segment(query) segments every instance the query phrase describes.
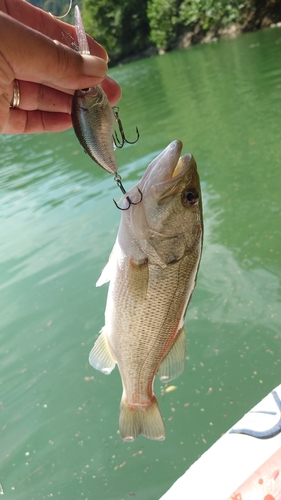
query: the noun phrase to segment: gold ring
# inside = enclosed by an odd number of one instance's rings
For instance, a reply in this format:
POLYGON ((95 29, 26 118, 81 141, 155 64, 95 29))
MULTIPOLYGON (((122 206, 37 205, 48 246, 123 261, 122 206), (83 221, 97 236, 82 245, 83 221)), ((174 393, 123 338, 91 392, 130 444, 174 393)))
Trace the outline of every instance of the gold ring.
POLYGON ((17 79, 14 79, 13 86, 13 96, 12 101, 10 105, 11 108, 18 108, 20 103, 20 92, 19 83, 17 79))

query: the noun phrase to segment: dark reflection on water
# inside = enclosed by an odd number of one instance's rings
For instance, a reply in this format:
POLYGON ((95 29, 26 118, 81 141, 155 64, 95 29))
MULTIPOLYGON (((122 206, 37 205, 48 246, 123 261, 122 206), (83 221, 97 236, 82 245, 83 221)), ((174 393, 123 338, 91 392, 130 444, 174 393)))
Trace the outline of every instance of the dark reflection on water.
POLYGON ((117 432, 121 384, 117 369, 108 378, 88 367, 88 354, 103 323, 107 287, 95 289, 95 283, 115 241, 120 216, 111 199, 118 199, 119 192, 112 178, 98 167, 83 153, 72 131, 55 135, 16 137, 1 137, 0 195, 1 199, 0 299, 1 303, 0 386, 0 481, 8 498, 27 499, 53 498, 115 500, 135 498, 151 500, 159 498, 199 455, 252 406, 280 382, 280 163, 281 31, 276 29, 243 36, 238 39, 176 52, 111 70, 111 75, 122 85, 121 117, 128 135, 138 125, 142 137, 137 144, 116 153, 125 187, 129 189, 142 175, 148 163, 173 139, 182 139, 184 153, 190 151, 196 158, 201 176, 204 201, 205 243, 197 287, 186 318, 188 344, 186 369, 169 393, 157 380, 156 391, 165 420, 168 438, 161 444, 140 438, 131 444, 122 443, 117 432))

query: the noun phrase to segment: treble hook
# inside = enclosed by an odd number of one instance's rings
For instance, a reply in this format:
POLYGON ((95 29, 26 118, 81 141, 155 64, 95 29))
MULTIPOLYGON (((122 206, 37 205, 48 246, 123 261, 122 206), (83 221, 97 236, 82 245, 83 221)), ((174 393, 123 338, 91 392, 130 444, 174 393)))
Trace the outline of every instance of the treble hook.
MULTIPOLYGON (((116 206, 119 210, 127 210, 129 209, 131 205, 136 205, 140 203, 142 201, 143 197, 142 193, 138 187, 138 191, 140 194, 140 200, 136 203, 131 201, 130 197, 126 196, 127 202, 128 200, 128 205, 126 208, 122 208, 118 206, 117 202, 114 200, 113 200, 116 206)), ((114 177, 114 179, 118 186, 121 190, 124 195, 126 195, 126 191, 122 183, 121 177, 117 172, 114 177)))
POLYGON ((133 144, 137 142, 139 138, 140 135, 137 126, 136 129, 137 137, 135 141, 128 141, 126 138, 122 123, 120 118, 119 117, 119 107, 115 106, 111 109, 113 109, 114 115, 116 120, 118 124, 119 131, 121 135, 121 140, 118 138, 116 130, 113 137, 113 141, 116 148, 121 148, 124 146, 125 142, 129 144, 133 144))

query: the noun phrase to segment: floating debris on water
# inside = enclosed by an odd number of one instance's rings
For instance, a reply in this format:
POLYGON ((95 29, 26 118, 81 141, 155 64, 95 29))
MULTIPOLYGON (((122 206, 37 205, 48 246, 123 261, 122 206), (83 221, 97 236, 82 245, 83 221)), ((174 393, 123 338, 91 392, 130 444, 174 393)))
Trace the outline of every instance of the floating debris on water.
POLYGON ((177 389, 177 386, 173 385, 166 387, 164 391, 165 393, 169 393, 177 389))
POLYGON ((134 458, 139 455, 142 455, 143 451, 144 450, 140 450, 134 453, 126 460, 119 465, 116 465, 114 468, 114 470, 119 470, 117 469, 124 467, 128 462, 128 460, 132 459, 130 458, 134 458))

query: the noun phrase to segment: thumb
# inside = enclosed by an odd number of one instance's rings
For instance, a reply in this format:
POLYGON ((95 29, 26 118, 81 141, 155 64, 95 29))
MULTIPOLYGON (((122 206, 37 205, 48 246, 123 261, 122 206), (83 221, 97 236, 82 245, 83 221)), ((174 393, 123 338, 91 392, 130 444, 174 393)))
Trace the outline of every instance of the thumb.
POLYGON ((9 85, 14 78, 39 83, 62 90, 72 90, 94 86, 101 82, 105 76, 107 71, 107 65, 105 61, 99 57, 88 55, 82 55, 68 47, 58 42, 52 40, 46 36, 22 24, 4 13, 0 13, 0 59, 1 63, 0 86, 5 85, 9 85))

